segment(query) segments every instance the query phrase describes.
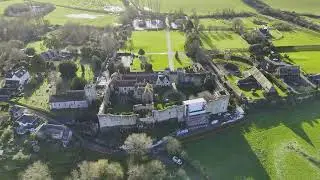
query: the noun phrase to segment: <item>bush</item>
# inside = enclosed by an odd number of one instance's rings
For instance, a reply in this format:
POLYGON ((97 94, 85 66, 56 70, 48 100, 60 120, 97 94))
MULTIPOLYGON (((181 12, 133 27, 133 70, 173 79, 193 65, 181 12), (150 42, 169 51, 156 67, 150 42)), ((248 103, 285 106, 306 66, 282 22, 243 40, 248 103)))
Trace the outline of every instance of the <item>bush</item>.
POLYGON ((142 56, 143 55, 145 55, 145 51, 143 49, 139 49, 138 54, 142 56))
POLYGON ((9 125, 3 132, 0 138, 1 143, 4 144, 7 142, 12 138, 13 138, 13 134, 14 134, 12 127, 9 125))
POLYGON ((74 62, 70 61, 67 61, 60 63, 58 67, 59 72, 60 72, 62 77, 65 78, 70 78, 70 79, 75 77, 76 75, 77 69, 78 69, 76 64, 74 62))
POLYGON ((274 28, 280 31, 293 31, 293 28, 290 24, 281 22, 276 22, 278 23, 275 23, 271 26, 274 28))
POLYGON ((71 82, 71 86, 70 84, 72 90, 83 90, 87 82, 86 81, 84 78, 74 77, 71 82))
POLYGON ((25 162, 29 160, 30 159, 30 155, 26 155, 20 150, 19 152, 12 157, 12 160, 16 161, 20 161, 25 162))

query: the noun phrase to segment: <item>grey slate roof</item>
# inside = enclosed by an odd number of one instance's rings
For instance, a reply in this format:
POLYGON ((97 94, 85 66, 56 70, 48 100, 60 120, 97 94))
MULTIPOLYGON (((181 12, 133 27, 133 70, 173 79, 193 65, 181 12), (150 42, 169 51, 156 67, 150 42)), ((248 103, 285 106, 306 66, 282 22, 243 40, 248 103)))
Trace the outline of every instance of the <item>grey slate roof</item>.
POLYGON ((55 95, 50 96, 49 102, 51 103, 56 102, 60 102, 77 101, 85 101, 86 99, 85 92, 83 91, 70 91, 68 92, 63 94, 55 95))

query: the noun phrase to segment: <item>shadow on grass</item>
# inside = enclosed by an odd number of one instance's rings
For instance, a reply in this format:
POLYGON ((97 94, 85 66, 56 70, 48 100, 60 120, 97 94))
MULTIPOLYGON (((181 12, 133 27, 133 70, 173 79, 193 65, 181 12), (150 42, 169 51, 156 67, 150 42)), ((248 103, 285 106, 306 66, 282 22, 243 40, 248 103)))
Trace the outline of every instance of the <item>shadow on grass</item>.
POLYGON ((185 143, 186 148, 189 155, 192 159, 200 161, 201 165, 205 168, 205 170, 210 177, 208 179, 248 179, 246 178, 255 179, 270 179, 269 176, 263 167, 255 153, 252 150, 250 146, 243 135, 241 135, 241 127, 235 127, 226 129, 221 132, 209 136, 202 140, 190 141, 185 143))
POLYGON ((266 108, 261 109, 261 108, 254 110, 248 114, 248 118, 253 120, 254 125, 261 129, 267 129, 272 128, 278 126, 282 124, 292 130, 296 134, 312 146, 314 146, 310 138, 303 128, 301 123, 307 123, 312 126, 316 123, 320 123, 316 120, 320 118, 320 112, 318 108, 320 105, 320 100, 314 101, 307 101, 303 103, 299 104, 295 106, 278 106, 266 108))
POLYGON ((215 47, 210 37, 206 34, 201 32, 200 35, 201 40, 211 48, 211 49, 215 47))

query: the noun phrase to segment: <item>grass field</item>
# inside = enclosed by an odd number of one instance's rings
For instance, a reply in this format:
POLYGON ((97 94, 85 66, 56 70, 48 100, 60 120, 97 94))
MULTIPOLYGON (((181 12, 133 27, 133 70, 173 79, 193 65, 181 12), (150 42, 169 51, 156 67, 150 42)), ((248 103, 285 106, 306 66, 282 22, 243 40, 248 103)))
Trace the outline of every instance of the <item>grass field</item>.
POLYGON ((50 21, 49 22, 52 24, 64 25, 66 22, 70 22, 77 23, 84 25, 92 25, 100 27, 104 27, 108 24, 112 24, 117 22, 117 16, 101 13, 97 13, 84 11, 61 7, 56 7, 56 9, 52 12, 45 16, 45 19, 50 21), (77 15, 81 16, 84 15, 88 15, 92 17, 82 17, 84 18, 77 17, 79 18, 74 17, 70 17, 70 15, 77 15))
POLYGON ((319 135, 320 127, 320 112, 318 108, 320 105, 320 101, 310 102, 293 107, 266 109, 260 109, 250 113, 247 117, 248 120, 246 124, 223 130, 222 132, 206 137, 205 139, 186 142, 187 151, 192 158, 200 161, 201 165, 205 167, 207 173, 211 175, 211 179, 313 179, 319 179, 320 175, 320 165, 319 167, 320 157, 319 153, 320 147, 319 135))
POLYGON ((244 48, 248 48, 249 46, 247 42, 238 35, 233 32, 225 31, 217 31, 215 32, 204 32, 200 34, 203 45, 203 47, 207 49, 211 49, 215 47, 219 49, 225 49, 244 48))
POLYGON ((276 8, 289 11, 294 11, 300 13, 304 13, 315 14, 320 15, 320 1, 318 0, 303 0, 305 1, 297 0, 264 0, 265 2, 274 8, 276 8))
MULTIPOLYGON (((29 96, 25 97, 23 97, 17 102, 24 104, 25 104, 38 108, 45 110, 49 110, 48 101, 49 103, 49 97, 52 93, 53 95, 51 84, 47 81, 49 80, 44 80, 44 81, 35 91, 26 89, 25 91, 31 91, 29 96)), ((29 92, 25 93, 28 94, 29 94, 29 92)))
POLYGON ((304 72, 305 71, 307 73, 320 73, 320 51, 305 51, 303 52, 295 52, 285 53, 288 55, 292 62, 293 62, 298 65, 300 65, 304 72))
POLYGON ((21 3, 24 1, 18 0, 11 0, 9 1, 0 1, 0 17, 3 16, 4 12, 5 9, 10 5, 17 3, 21 3))
POLYGON ((37 41, 29 43, 27 45, 28 48, 32 48, 31 47, 35 49, 37 54, 38 53, 44 52, 48 50, 44 45, 42 45, 40 44, 44 41, 37 41))
POLYGON ((134 31, 132 34, 132 39, 134 48, 134 52, 136 53, 140 50, 138 49, 144 49, 146 53, 155 53, 155 52, 159 53, 167 52, 166 41, 165 31, 149 31, 151 32, 143 31, 134 31))
POLYGON ((225 1, 217 0, 196 0, 198 1, 192 0, 161 0, 160 3, 160 10, 163 12, 170 12, 181 10, 188 14, 192 14, 194 9, 198 14, 209 14, 218 10, 227 9, 233 9, 236 11, 254 12, 255 10, 246 5, 240 0, 223 0, 225 1))
POLYGON ((39 2, 47 2, 52 3, 56 5, 68 6, 72 7, 89 9, 102 10, 105 5, 112 5, 123 6, 122 2, 119 0, 89 0, 91 1, 85 0, 67 0, 69 1, 63 0, 36 0, 39 2))
POLYGON ((320 33, 318 33, 307 31, 296 31, 292 32, 282 32, 283 38, 274 41, 274 45, 277 46, 290 46, 309 45, 320 45, 320 33))

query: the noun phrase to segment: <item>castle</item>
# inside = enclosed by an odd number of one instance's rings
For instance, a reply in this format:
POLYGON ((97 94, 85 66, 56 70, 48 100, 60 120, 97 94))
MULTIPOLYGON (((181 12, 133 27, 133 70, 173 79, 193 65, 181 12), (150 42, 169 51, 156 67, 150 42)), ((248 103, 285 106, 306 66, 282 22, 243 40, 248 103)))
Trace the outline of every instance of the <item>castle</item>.
MULTIPOLYGON (((166 70, 162 72, 144 73, 146 72, 132 72, 125 74, 115 73, 110 76, 110 78, 106 84, 104 92, 104 100, 100 108, 98 115, 100 126, 101 129, 106 128, 128 126, 133 126, 142 123, 146 123, 146 124, 165 121, 172 119, 176 119, 181 122, 186 121, 197 121, 196 116, 200 116, 203 114, 217 114, 226 112, 229 104, 230 95, 217 80, 216 75, 209 72, 189 73, 182 69, 178 69, 177 71, 166 70), (154 89, 159 88, 170 88, 174 91, 178 91, 176 86, 190 85, 192 87, 201 87, 209 76, 210 77, 215 80, 215 88, 213 92, 205 91, 198 93, 198 97, 187 101, 189 102, 188 106, 183 102, 166 108, 161 110, 156 110, 153 105, 154 93, 154 89), (120 115, 105 113, 105 109, 112 105, 111 98, 115 96, 129 96, 134 98, 139 105, 134 106, 133 110, 142 109, 151 112, 147 115, 142 117, 138 114, 120 115), (197 111, 196 114, 192 111, 197 111), (193 112, 192 115, 188 112, 193 112), (196 99, 202 99, 200 101, 196 99)), ((193 124, 201 124, 201 122, 196 122, 193 124)))

